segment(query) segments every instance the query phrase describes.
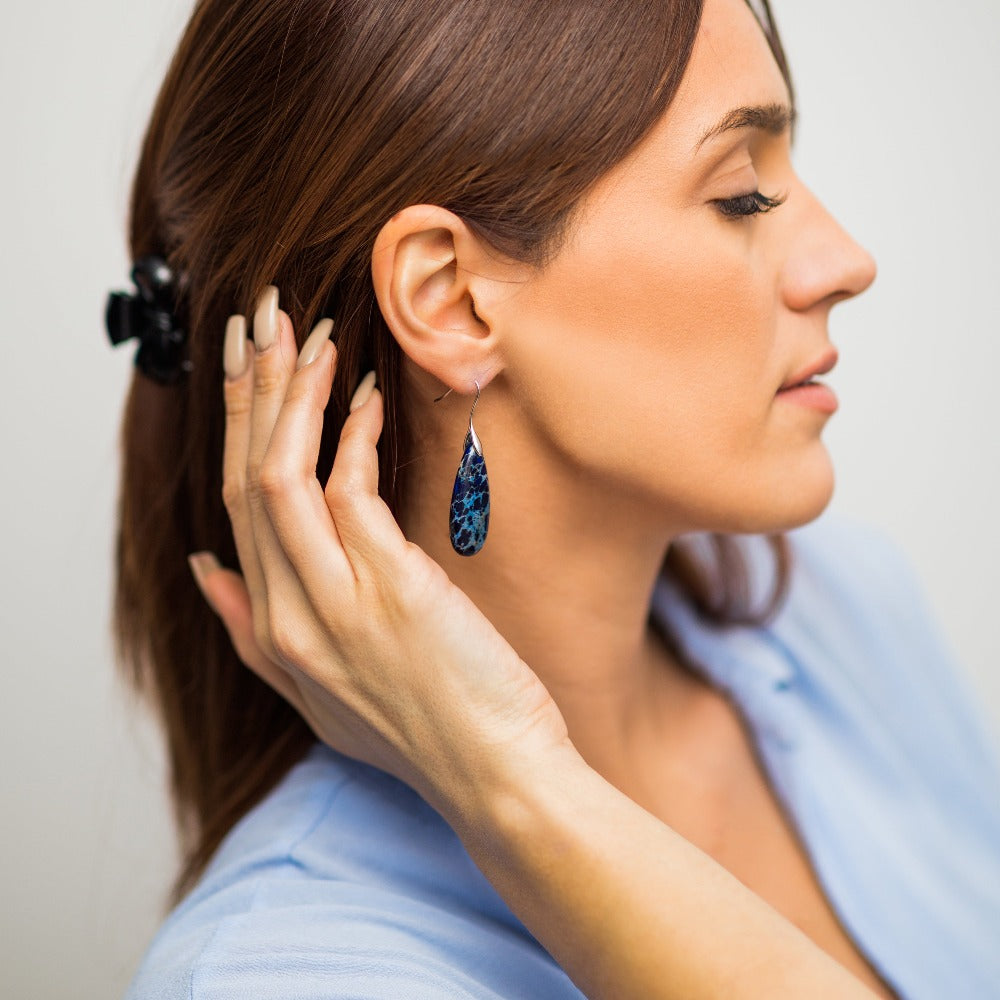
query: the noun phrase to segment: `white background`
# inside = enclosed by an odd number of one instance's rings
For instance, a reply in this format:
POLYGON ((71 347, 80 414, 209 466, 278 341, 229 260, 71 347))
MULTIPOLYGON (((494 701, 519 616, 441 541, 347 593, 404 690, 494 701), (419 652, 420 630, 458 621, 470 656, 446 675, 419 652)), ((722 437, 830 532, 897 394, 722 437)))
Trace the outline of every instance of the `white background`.
MULTIPOLYGON (((150 105, 190 7, 183 0, 7 4, 0 44, 2 237, 0 244, 0 308, 6 357, 1 398, 3 555, 0 561, 4 686, 0 715, 2 822, 0 826, 0 994, 20 998, 109 999, 120 995, 157 924, 175 859, 157 732, 125 695, 114 671, 108 630, 118 421, 134 348, 111 349, 102 324, 107 289, 128 287, 124 221, 129 179, 150 105)), ((997 196, 1000 7, 992 0, 962 0, 946 8, 937 0, 775 0, 802 117, 794 157, 801 176, 879 262, 879 277, 865 296, 834 308, 829 329, 842 358, 830 377, 842 403, 823 434, 838 470, 834 507, 885 527, 908 551, 996 733, 1000 731, 1000 637, 995 606, 1000 552, 996 377, 1000 358, 996 299, 1000 200, 997 196)))

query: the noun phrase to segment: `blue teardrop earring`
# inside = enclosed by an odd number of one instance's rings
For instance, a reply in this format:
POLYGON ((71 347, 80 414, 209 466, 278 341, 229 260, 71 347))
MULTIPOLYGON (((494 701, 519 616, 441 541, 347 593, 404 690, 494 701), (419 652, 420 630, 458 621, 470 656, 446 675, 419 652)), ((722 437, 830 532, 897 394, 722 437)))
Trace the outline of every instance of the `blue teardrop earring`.
MULTIPOLYGON (((450 507, 449 528, 451 544, 458 554, 468 556, 476 554, 483 547, 488 529, 490 510, 489 486, 481 442, 473 426, 472 418, 480 393, 480 386, 476 380, 476 396, 470 412, 469 427, 464 442, 463 453, 455 479, 450 507)), ((433 402, 444 398, 452 390, 450 389, 433 402)))

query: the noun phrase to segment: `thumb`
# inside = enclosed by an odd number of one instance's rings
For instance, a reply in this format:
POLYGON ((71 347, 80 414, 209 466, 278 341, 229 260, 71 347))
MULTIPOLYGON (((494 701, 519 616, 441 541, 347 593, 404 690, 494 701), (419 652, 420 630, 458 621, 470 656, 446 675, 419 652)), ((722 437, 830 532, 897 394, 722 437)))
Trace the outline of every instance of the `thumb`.
POLYGON ((207 602, 218 615, 219 607, 213 596, 214 586, 208 583, 208 577, 221 570, 221 565, 213 552, 205 551, 189 554, 188 561, 194 578, 202 594, 207 602))
POLYGON ((188 561, 197 584, 206 601, 230 632, 235 631, 252 634, 253 622, 251 601, 244 579, 239 573, 222 567, 214 553, 206 550, 188 555, 188 561))
POLYGON ((211 551, 203 551, 189 555, 188 559, 194 578, 206 601, 221 620, 229 635, 238 656, 242 662, 280 694, 306 718, 301 697, 289 674, 278 664, 269 659, 257 644, 254 632, 252 602, 243 575, 223 567, 211 551))

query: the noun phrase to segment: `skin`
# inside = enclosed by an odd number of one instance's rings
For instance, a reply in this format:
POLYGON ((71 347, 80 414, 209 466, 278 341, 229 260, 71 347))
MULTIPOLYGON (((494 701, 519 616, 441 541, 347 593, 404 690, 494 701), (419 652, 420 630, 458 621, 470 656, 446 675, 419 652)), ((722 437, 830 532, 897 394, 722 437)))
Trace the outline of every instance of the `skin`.
POLYGON ((371 270, 379 304, 405 355, 416 398, 428 401, 414 416, 420 429, 413 504, 403 520, 403 532, 439 563, 542 679, 565 716, 572 740, 591 765, 638 800, 654 805, 662 760, 684 752, 706 691, 671 660, 646 623, 650 594, 667 548, 682 531, 769 532, 792 528, 817 518, 832 497, 834 469, 820 435, 830 415, 775 398, 776 388, 829 349, 828 314, 835 303, 864 291, 876 277, 873 258, 847 234, 793 171, 789 138, 747 129, 725 135, 691 155, 700 135, 737 104, 789 102, 789 93, 758 24, 743 0, 708 0, 693 55, 677 97, 659 125, 589 196, 571 245, 539 276, 488 252, 456 216, 437 206, 410 206, 387 223, 376 240, 371 270), (483 387, 474 418, 491 482, 492 516, 486 546, 471 559, 452 552, 446 514, 475 386, 483 387), (787 202, 766 214, 739 220, 726 219, 711 201, 759 190, 768 195, 788 192, 787 202), (443 382, 455 391, 435 406, 443 382))
POLYGON ((376 444, 382 425, 381 393, 364 379, 325 487, 315 479, 316 453, 336 359, 328 324, 310 336, 297 363, 293 331, 272 287, 258 306, 250 345, 243 317, 232 317, 226 338, 224 494, 244 576, 218 569, 199 580, 244 662, 290 701, 325 743, 406 780, 442 813, 518 916, 589 997, 860 997, 873 995, 789 921, 667 824, 657 799, 657 766, 690 750, 712 694, 669 657, 646 624, 650 591, 668 545, 685 531, 762 532, 791 528, 817 517, 832 495, 832 466, 819 438, 827 416, 774 397, 778 386, 827 349, 826 317, 835 302, 863 291, 874 280, 874 261, 834 221, 790 168, 788 135, 731 134, 691 159, 697 137, 735 104, 787 102, 788 93, 758 26, 742 0, 709 0, 682 90, 660 125, 590 195, 573 241, 542 275, 490 254, 456 216, 437 206, 409 206, 387 222, 373 248, 372 275, 381 308, 405 355, 417 398, 456 392, 415 414, 421 439, 414 501, 398 526, 378 496, 376 444), (484 389, 475 416, 493 486, 494 511, 486 547, 471 560, 452 553, 444 521, 475 378, 484 389), (711 203, 758 189, 789 194, 772 214, 736 223, 711 203))

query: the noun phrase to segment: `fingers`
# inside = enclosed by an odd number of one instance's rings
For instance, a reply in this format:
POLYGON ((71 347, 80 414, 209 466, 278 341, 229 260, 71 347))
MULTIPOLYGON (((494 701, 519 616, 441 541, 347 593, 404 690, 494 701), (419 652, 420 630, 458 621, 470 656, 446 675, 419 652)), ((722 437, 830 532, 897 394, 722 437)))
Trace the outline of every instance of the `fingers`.
MULTIPOLYGON (((278 309, 277 289, 270 285, 261 296, 254 317, 254 344, 242 343, 249 355, 248 367, 236 379, 226 378, 225 387, 227 420, 224 461, 224 498, 233 526, 234 536, 251 603, 254 633, 258 647, 272 660, 280 660, 271 638, 276 617, 286 625, 288 608, 307 606, 303 590, 273 531, 261 494, 260 467, 269 442, 272 427, 297 357, 291 319, 278 309), (280 596, 283 607, 275 608, 272 594, 280 596)), ((227 330, 226 358, 240 353, 235 342, 246 326, 241 317, 233 317, 227 330)))
POLYGON ((308 594, 322 581, 320 589, 328 594, 339 580, 345 585, 355 577, 316 475, 316 465, 322 432, 324 412, 330 395, 336 362, 336 351, 333 343, 326 343, 314 358, 291 375, 271 431, 269 444, 261 463, 258 476, 260 495, 277 542, 282 548, 294 571, 302 578, 308 594))
POLYGON ((405 539, 390 511, 378 493, 379 466, 377 444, 383 425, 383 396, 375 384, 375 372, 369 372, 360 382, 351 401, 349 415, 342 429, 334 462, 324 493, 326 502, 332 514, 345 549, 350 558, 381 562, 383 558, 395 559, 405 545, 405 539))
POLYGON ((267 287, 261 296, 253 320, 253 333, 255 352, 252 362, 253 372, 253 392, 250 437, 247 459, 248 486, 252 495, 257 484, 261 462, 266 451, 278 412, 283 402, 287 386, 295 367, 297 353, 290 318, 278 308, 278 289, 273 285, 267 287))
POLYGON ((336 363, 336 349, 329 341, 333 321, 321 319, 298 356, 290 318, 278 308, 277 289, 270 285, 259 301, 253 320, 254 344, 247 343, 241 317, 232 317, 227 334, 226 358, 240 353, 230 341, 240 337, 250 356, 246 368, 234 377, 236 365, 228 365, 225 389, 227 418, 224 463, 224 494, 249 595, 257 644, 271 659, 281 660, 270 635, 301 619, 308 605, 330 608, 331 599, 354 582, 367 565, 388 566, 406 550, 405 538, 378 492, 378 440, 383 422, 381 393, 374 386, 374 372, 362 379, 343 429, 330 478, 324 491, 316 477, 316 464, 336 363))
POLYGON ((260 649, 254 637, 253 613, 249 592, 242 577, 233 571, 221 568, 201 575, 195 572, 195 578, 206 600, 220 618, 232 641, 235 650, 240 660, 302 714, 304 709, 300 693, 291 676, 260 649))
MULTIPOLYGON (((333 349, 329 355, 323 353, 293 375, 274 427, 261 476, 265 504, 278 539, 310 597, 320 606, 330 607, 331 598, 348 579, 357 579, 373 562, 382 564, 405 545, 405 538, 378 493, 378 466, 376 445, 382 425, 381 396, 376 390, 367 404, 350 413, 343 427, 331 477, 324 492, 314 474, 323 418, 333 378, 333 349)), ((374 372, 358 388, 369 391, 374 383, 374 372)))
POLYGON ((252 605, 266 617, 266 586, 254 536, 246 487, 247 467, 253 398, 253 344, 246 339, 246 319, 239 314, 229 317, 225 334, 224 353, 225 380, 223 386, 226 416, 223 461, 223 500, 230 519, 240 565, 243 572, 252 605))
MULTIPOLYGON (((258 643, 275 659, 283 659, 277 647, 282 638, 298 631, 294 622, 303 622, 312 610, 300 581, 274 529, 268 509, 269 498, 274 488, 274 478, 263 479, 265 460, 269 451, 275 422, 283 406, 288 385, 296 368, 298 354, 290 317, 278 308, 278 289, 269 285, 259 300, 254 317, 253 395, 250 434, 247 456, 247 493, 254 538, 265 583, 266 605, 262 615, 254 604, 254 628, 258 643)), ((314 470, 318 449, 318 437, 312 457, 314 470)), ((308 536, 311 530, 301 525, 299 531, 308 536)))

